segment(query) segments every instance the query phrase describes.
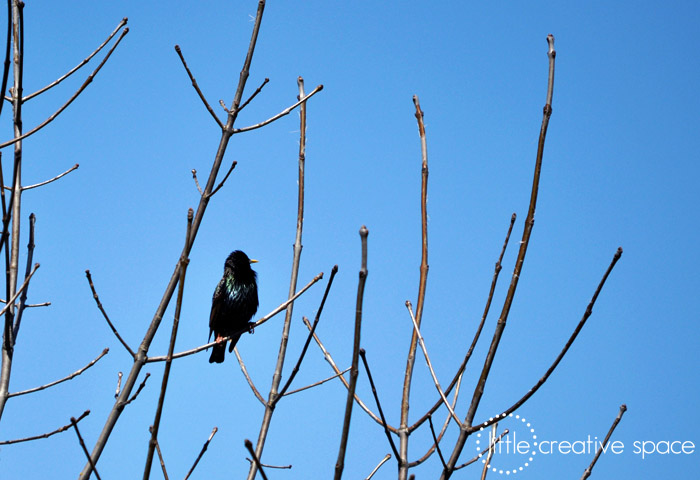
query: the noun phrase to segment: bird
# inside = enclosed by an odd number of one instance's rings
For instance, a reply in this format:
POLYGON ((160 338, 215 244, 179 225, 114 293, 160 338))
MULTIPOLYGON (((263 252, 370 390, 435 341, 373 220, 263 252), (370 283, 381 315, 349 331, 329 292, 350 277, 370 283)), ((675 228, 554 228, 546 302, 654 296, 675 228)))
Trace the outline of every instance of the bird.
POLYGON ((209 324, 210 329, 209 340, 214 332, 217 343, 214 347, 208 363, 223 363, 225 355, 226 342, 218 342, 224 338, 232 335, 228 352, 232 351, 242 333, 248 326, 252 327, 250 320, 258 309, 257 273, 251 268, 251 263, 257 263, 257 260, 251 259, 243 252, 235 249, 227 258, 225 262, 223 275, 216 288, 213 295, 209 324))

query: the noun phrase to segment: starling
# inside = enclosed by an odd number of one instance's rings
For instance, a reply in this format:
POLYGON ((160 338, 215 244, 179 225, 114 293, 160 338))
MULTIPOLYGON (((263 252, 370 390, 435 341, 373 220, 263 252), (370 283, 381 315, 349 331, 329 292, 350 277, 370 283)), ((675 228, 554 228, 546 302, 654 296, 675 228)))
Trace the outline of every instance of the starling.
MULTIPOLYGON (((223 276, 216 288, 213 297, 209 324, 210 328, 210 340, 213 332, 217 341, 223 338, 233 335, 228 352, 232 351, 243 331, 258 308, 258 299, 256 279, 256 272, 252 270, 250 264, 258 261, 250 259, 243 251, 236 250, 229 255, 225 263, 223 276)), ((223 363, 225 355, 225 342, 214 345, 209 361, 211 363, 223 363)))

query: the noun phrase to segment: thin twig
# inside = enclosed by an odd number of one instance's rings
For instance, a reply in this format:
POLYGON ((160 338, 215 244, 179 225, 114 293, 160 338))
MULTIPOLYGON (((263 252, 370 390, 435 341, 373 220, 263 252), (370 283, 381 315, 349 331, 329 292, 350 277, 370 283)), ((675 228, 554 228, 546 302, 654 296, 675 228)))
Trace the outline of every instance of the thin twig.
POLYGON ((262 396, 252 380, 242 359, 238 351, 237 347, 234 347, 234 352, 240 366, 243 374, 255 396, 260 401, 262 405, 266 405, 267 402, 265 400, 262 396))
MULTIPOLYGON (((531 389, 522 397, 510 407, 500 414, 501 417, 509 415, 525 403, 547 380, 559 364, 573 343, 584 326, 589 317, 591 316, 593 307, 607 279, 623 252, 621 246, 616 252, 612 260, 597 287, 582 317, 564 347, 545 373, 531 389)), ((470 428, 470 432, 493 423, 498 417, 470 428)))
MULTIPOLYGON (((149 480, 152 466, 154 448, 158 448, 157 438, 159 429, 170 372, 172 364, 172 359, 179 326, 179 322, 184 292, 185 277, 189 260, 188 256, 183 254, 180 259, 180 277, 173 323, 169 344, 167 357, 165 363, 159 396, 153 424, 150 429, 151 433, 151 437, 147 452, 147 457, 144 469, 143 480, 149 480)), ((190 208, 187 215, 187 219, 185 241, 185 246, 189 245, 194 211, 190 208)), ((165 475, 165 468, 161 457, 161 463, 165 475)), ((160 458, 160 450, 158 453, 160 458)))
POLYGON ((431 433, 433 438, 434 444, 441 462, 444 468, 446 467, 446 463, 444 459, 443 455, 439 446, 439 441, 435 431, 434 426, 432 420, 432 416, 431 414, 428 418, 429 425, 431 433))
POLYGON ((245 439, 244 443, 249 452, 253 459, 253 463, 254 463, 257 471, 259 471, 263 479, 263 480, 267 480, 267 477, 263 469, 259 459, 255 453, 252 443, 249 439, 245 439))
POLYGON ((391 454, 387 454, 372 471, 365 479, 366 480, 371 480, 371 479, 381 466, 385 463, 391 458, 391 454))
POLYGON ((91 367, 95 364, 104 356, 109 352, 109 348, 105 348, 100 355, 99 355, 88 364, 83 367, 75 372, 59 380, 37 387, 30 389, 17 392, 9 393, 7 398, 33 393, 37 391, 43 390, 56 385, 72 379, 81 374, 86 370, 91 367))
MULTIPOLYGON (((509 288, 482 369, 479 379, 475 387, 467 414, 463 423, 467 427, 471 426, 478 407, 484 392, 485 385, 503 333, 521 274, 534 223, 534 219, 546 136, 549 121, 552 111, 552 103, 554 79, 554 70, 556 53, 554 49, 554 39, 552 35, 547 35, 549 66, 547 92, 539 138, 532 184, 530 201, 520 246, 509 288)), ((467 428, 462 428, 448 463, 448 468, 443 469, 440 480, 446 480, 450 478, 471 430, 467 428)))
POLYGON ((207 450, 209 444, 218 430, 218 428, 214 427, 211 433, 208 438, 205 442, 196 459, 194 463, 188 472, 184 480, 188 480, 190 476, 193 472, 195 468, 204 454, 207 450))
POLYGON ((376 389, 366 357, 366 353, 365 349, 361 348, 359 353, 363 363, 371 388, 383 425, 385 434, 396 457, 397 461, 401 462, 401 458, 398 451, 392 436, 387 426, 387 424, 376 389))
MULTIPOLYGON (((18 439, 0 441, 0 445, 8 445, 12 444, 19 443, 41 439, 44 439, 67 430, 72 427, 72 422, 51 432, 29 437, 18 439)), ((86 410, 83 414, 76 419, 76 422, 78 422, 90 414, 90 410, 86 410)))
MULTIPOLYGON (((272 465, 263 463, 259 463, 265 468, 278 469, 292 469, 294 465, 288 464, 290 465, 272 465)), ((251 459, 247 457, 245 458, 250 464, 254 463, 252 459, 251 459)))
MULTIPOLYGON (((324 358, 334 371, 336 374, 333 378, 338 377, 345 387, 349 389, 349 382, 341 375, 348 370, 341 372, 334 361, 330 353, 326 349, 317 334, 314 334, 313 337, 324 356, 324 358)), ((363 402, 357 394, 355 394, 355 401, 373 420, 381 426, 383 421, 363 402)), ((388 424, 388 428, 394 433, 398 433, 398 430, 394 427, 388 424)), ((311 330, 311 325, 308 320, 304 322, 308 330, 311 330)))
MULTIPOLYGON (((500 254, 498 259, 495 265, 494 272, 487 300, 481 320, 478 326, 470 346, 461 364, 451 382, 445 390, 445 395, 449 394, 459 379, 461 380, 463 374, 478 341, 490 309, 491 304, 499 276, 502 266, 502 262, 516 218, 516 214, 514 212, 511 217, 510 223, 500 254)), ((409 433, 416 429, 426 421, 429 415, 432 415, 442 404, 442 398, 439 397, 429 411, 415 423, 409 427, 409 433)), ((458 386, 455 394, 460 390, 458 386)))
MULTIPOLYGON (((32 98, 41 94, 59 84, 64 80, 69 77, 92 59, 116 34, 121 28, 127 24, 128 18, 124 17, 103 43, 96 48, 92 53, 76 66, 68 72, 50 84, 49 84, 33 93, 26 96, 21 100, 25 103, 32 98)), ((2 92, 4 92, 3 88, 2 92)))
POLYGON ((426 348, 422 334, 420 332, 417 321, 413 313, 412 306, 410 301, 406 301, 405 303, 414 327, 414 332, 418 339, 428 367, 437 390, 444 404, 447 408, 454 421, 461 427, 461 422, 452 408, 441 387, 435 373, 426 348))
POLYGON ((613 433, 625 412, 626 412, 627 408, 626 404, 622 404, 620 408, 617 416, 613 422, 604 440, 600 445, 593 459, 582 475, 581 480, 585 480, 590 476, 595 465, 613 433))
MULTIPOLYGON (((243 329, 223 339, 219 340, 219 342, 227 341, 236 335, 249 331, 252 328, 256 328, 266 322, 286 308, 286 306, 292 303, 314 284, 323 278, 323 272, 321 272, 304 287, 300 290, 291 298, 286 301, 265 316, 261 318, 256 322, 251 327, 247 326, 243 329)), ((217 344, 217 340, 184 352, 174 353, 172 358, 175 359, 194 354, 207 349, 217 344)), ((154 356, 146 358, 145 363, 157 362, 166 360, 167 356, 154 356)))
POLYGON ((101 480, 101 478, 92 459, 78 428, 77 424, 79 420, 74 417, 71 417, 71 425, 74 429, 78 438, 80 445, 88 460, 88 462, 92 465, 92 469, 95 474, 95 477, 99 480, 101 480))
MULTIPOLYGON (((221 189, 227 179, 236 166, 237 165, 237 161, 233 161, 229 169, 225 175, 223 179, 215 189, 209 194, 207 195, 210 197, 217 193, 219 189, 221 189)), ((196 176, 195 179, 196 181, 196 176)))
POLYGON ((484 454, 495 446, 495 444, 500 442, 502 438, 508 434, 510 430, 505 429, 498 437, 491 441, 489 445, 478 454, 468 461, 460 465, 455 467, 454 470, 458 470, 470 465, 479 460, 484 454))
POLYGON ((0 316, 4 315, 7 310, 12 306, 17 298, 24 290, 28 285, 31 278, 36 271, 40 267, 40 263, 35 263, 30 273, 26 276, 24 281, 20 288, 18 289, 2 310, 0 310, 0 316))
POLYGON ((244 102, 243 102, 239 108, 239 112, 249 104, 261 91, 264 86, 269 82, 269 78, 265 78, 261 85, 257 88, 249 98, 244 102))
POLYGON ((284 396, 299 370, 302 362, 305 356, 319 320, 334 278, 338 270, 338 266, 334 265, 331 271, 330 277, 319 307, 316 314, 313 325, 307 338, 297 361, 287 381, 277 396, 273 401, 273 405, 277 403, 282 396, 284 396))
MULTIPOLYGON (((156 437, 156 439, 153 440, 155 448, 156 451, 159 458, 159 460, 164 477, 165 480, 169 480, 169 477, 166 469, 164 460, 160 446, 156 437)), ((149 426, 149 432, 153 433, 153 426, 149 426)))
POLYGON ((129 28, 125 28, 105 57, 95 70, 91 73, 80 87, 67 102, 64 103, 60 108, 41 123, 25 133, 5 142, 0 145, 0 149, 6 147, 26 138, 35 133, 50 123, 68 107, 85 89, 93 80, 94 78, 104 65, 123 38, 129 31, 129 28))
MULTIPOLYGON (((22 187, 22 191, 23 191, 43 186, 59 179, 71 172, 79 168, 79 164, 76 163, 75 165, 66 171, 48 180, 32 185, 22 187)), ((4 187, 8 189, 10 187, 4 187)))
POLYGON ((215 113, 205 98, 186 62, 182 53, 179 45, 175 45, 175 49, 190 79, 194 88, 207 110, 219 126, 219 127, 223 129, 224 125, 215 113))
POLYGON ((107 322, 110 328, 114 334, 120 342, 130 354, 132 357, 136 357, 134 352, 120 335, 111 321, 108 316, 101 302, 97 293, 92 279, 90 270, 86 270, 85 272, 89 285, 98 308, 107 322))
POLYGON ((199 184, 197 176, 197 172, 196 169, 192 169, 191 171, 196 187, 201 195, 203 195, 203 192, 199 184))
POLYGON ((117 398, 119 394, 121 389, 121 386, 123 374, 120 370, 120 372, 118 372, 118 384, 115 393, 114 397, 117 398))
POLYGON ((284 393, 284 396, 288 396, 308 389, 318 386, 331 380, 350 371, 351 367, 348 368, 336 374, 325 379, 321 380, 309 385, 293 390, 284 393))
POLYGON ((234 134, 242 133, 260 128, 273 122, 278 119, 287 115, 297 107, 305 102, 310 98, 323 89, 323 85, 319 85, 307 95, 303 97, 295 103, 276 115, 264 121, 257 124, 246 127, 235 129, 233 131, 234 134))
MULTIPOLYGON (((362 308, 364 293, 364 289, 368 273, 367 266, 367 245, 368 229, 363 225, 359 231, 361 239, 361 267, 359 273, 359 277, 356 304, 354 336, 352 362, 349 384, 346 401, 345 412, 338 456, 335 467, 335 471, 334 480, 340 480, 344 467, 344 461, 349 433, 350 425, 358 374, 358 365, 360 350, 361 322, 362 322, 362 308)), ((384 420, 383 425, 387 424, 384 420)))
POLYGON ((150 373, 147 372, 142 382, 139 386, 134 394, 129 400, 125 402, 123 406, 125 407, 136 399, 140 392, 142 391, 146 384, 147 379, 150 377, 150 373))
MULTIPOLYGON (((490 445, 486 459, 483 466, 481 475, 480 480, 485 480, 487 475, 490 464, 495 450, 494 445, 490 445)), ((491 425, 491 438, 495 437, 497 432, 497 427, 498 423, 497 422, 491 425)))
MULTIPOLYGON (((35 247, 35 227, 36 217, 34 213, 31 213, 29 217, 29 238, 27 248, 27 255, 25 273, 25 278, 30 272, 33 260, 33 256, 35 247)), ((14 346, 16 343, 26 303, 28 291, 28 285, 23 291, 20 297, 13 329, 12 341, 14 346)))

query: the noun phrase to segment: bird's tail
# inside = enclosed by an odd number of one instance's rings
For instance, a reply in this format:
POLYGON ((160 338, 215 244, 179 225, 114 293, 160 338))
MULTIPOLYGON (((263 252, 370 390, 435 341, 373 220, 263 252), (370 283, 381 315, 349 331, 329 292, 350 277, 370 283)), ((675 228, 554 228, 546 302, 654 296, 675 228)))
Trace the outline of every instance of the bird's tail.
POLYGON ((222 342, 221 344, 217 344, 213 346, 211 355, 208 363, 223 363, 224 361, 226 348, 225 343, 222 342))
POLYGON ((229 347, 229 353, 232 352, 238 340, 240 339, 241 335, 242 334, 237 334, 232 337, 231 340, 229 347))

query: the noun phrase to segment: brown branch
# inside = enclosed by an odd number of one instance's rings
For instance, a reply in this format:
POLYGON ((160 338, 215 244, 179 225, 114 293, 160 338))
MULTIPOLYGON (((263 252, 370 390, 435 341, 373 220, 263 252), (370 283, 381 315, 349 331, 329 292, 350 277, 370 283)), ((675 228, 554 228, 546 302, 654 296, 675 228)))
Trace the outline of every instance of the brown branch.
MULTIPOLYGON (((35 226, 36 216, 32 212, 29 217, 29 238, 27 248, 27 255, 25 273, 25 278, 30 274, 35 246, 35 226)), ((28 285, 23 291, 19 299, 19 302, 13 328, 12 340, 13 346, 16 342, 25 308, 28 290, 28 285)))
POLYGON ((190 79, 192 84, 198 95, 201 100, 209 113, 219 126, 219 127, 223 129, 224 125, 215 113, 205 98, 186 62, 182 53, 179 45, 175 45, 175 49, 190 79))
POLYGON ((12 306, 17 298, 24 290, 28 285, 31 278, 36 271, 40 267, 40 263, 35 263, 30 273, 26 276, 24 281, 20 288, 18 289, 2 310, 0 310, 0 316, 4 315, 7 310, 12 306))
MULTIPOLYGON (((429 266, 428 261, 427 199, 428 177, 428 168, 427 143, 423 116, 418 97, 414 94, 413 99, 421 146, 421 234, 421 257, 418 295, 415 315, 417 325, 420 329, 422 318, 429 266)), ((408 447, 408 439, 409 435, 408 426, 409 400, 418 339, 415 329, 412 334, 408 352, 402 392, 400 426, 402 432, 399 436, 401 445, 402 463, 407 465, 408 447)), ((400 471, 400 477, 405 478, 406 471, 400 471)))
POLYGON ((257 88, 249 98, 244 102, 243 102, 239 108, 239 112, 249 104, 261 91, 264 86, 269 82, 269 78, 265 78, 261 85, 257 88))
MULTIPOLYGON (((367 245, 368 229, 363 225, 359 231, 361 239, 361 268, 359 272, 359 277, 356 304, 352 365, 350 372, 350 378, 347 395, 344 419, 338 456, 335 467, 335 471, 334 480, 340 480, 344 467, 344 461, 349 433, 350 425, 358 374, 358 364, 360 352, 360 342, 362 315, 362 308, 365 284, 368 273, 367 266, 367 245)), ((384 420, 382 425, 387 425, 384 420)))
MULTIPOLYGON (((589 317, 591 316, 593 307, 608 277, 622 254, 622 248, 618 248, 611 262, 596 289, 582 317, 564 347, 545 373, 531 389, 522 397, 510 407, 501 413, 501 417, 506 416, 515 411, 527 401, 547 380, 559 364, 579 334, 589 317)), ((493 423, 498 417, 494 417, 495 419, 490 420, 468 430, 472 431, 493 423)))
POLYGON ((0 145, 0 149, 6 147, 26 138, 35 133, 50 123, 59 115, 84 91, 104 65, 123 38, 128 33, 129 29, 126 27, 118 38, 116 42, 108 52, 105 57, 95 70, 91 73, 80 87, 67 102, 63 104, 60 108, 41 123, 29 131, 3 143, 0 145))
MULTIPOLYGON (((121 28, 127 24, 129 18, 124 17, 103 43, 96 48, 92 53, 76 66, 68 72, 50 84, 49 84, 33 93, 26 96, 21 100, 25 103, 32 98, 41 94, 57 85, 77 71, 91 60, 116 34, 121 28)), ((2 92, 4 92, 3 88, 2 92)))
POLYGON ((318 386, 346 373, 352 368, 348 366, 348 368, 340 372, 325 379, 321 380, 309 385, 293 390, 284 393, 284 396, 288 396, 308 389, 318 386))
POLYGON ((472 464, 481 458, 483 454, 490 450, 494 447, 496 443, 500 442, 503 437, 509 433, 509 429, 505 429, 499 437, 495 438, 489 445, 489 446, 482 450, 479 454, 468 461, 460 465, 455 467, 454 470, 458 470, 463 468, 472 464))
POLYGON ((287 115, 297 107, 306 102, 310 98, 323 89, 323 85, 318 85, 314 90, 307 95, 302 97, 295 103, 276 115, 268 119, 257 124, 246 127, 235 129, 233 131, 234 134, 241 133, 257 129, 269 124, 287 115))
POLYGON ((234 347, 234 352, 237 359, 241 368, 243 374, 251 389, 258 400, 264 405, 266 405, 266 402, 254 384, 240 355, 237 348, 238 347, 234 347))
POLYGON ((188 472, 184 480, 188 480, 190 476, 193 472, 195 468, 204 454, 207 450, 209 444, 218 430, 218 428, 214 427, 210 435, 204 444, 201 450, 194 463, 188 472))
POLYGON ((422 350, 428 367, 430 372, 435 386, 450 414, 459 427, 462 425, 459 419, 452 408, 443 391, 440 385, 433 368, 421 333, 419 329, 417 320, 413 313, 410 301, 406 301, 406 305, 414 327, 414 333, 418 338, 422 350))
POLYGON ((117 398, 119 394, 121 389, 121 386, 123 374, 120 370, 120 372, 118 372, 118 384, 115 393, 114 397, 117 398))
POLYGON ((245 439, 244 443, 249 452, 253 459, 253 461, 257 471, 259 471, 263 479, 263 480, 267 480, 267 477, 262 467, 262 465, 253 448, 252 443, 249 439, 245 439))
MULTIPOLYGON (((490 463, 493 457, 494 451, 493 445, 492 444, 488 450, 488 454, 486 460, 482 469, 480 480, 485 480, 487 475, 490 463)), ((497 431, 497 427, 498 423, 491 424, 491 437, 495 437, 497 431)))
POLYGON ((196 169, 192 169, 191 172, 195 183, 200 195, 203 195, 203 192, 199 184, 197 176, 197 172, 196 169))
MULTIPOLYGON (((164 477, 165 480, 169 480, 169 477, 166 469, 164 460, 160 446, 156 438, 152 440, 154 444, 159 460, 164 477)), ((153 426, 149 426, 149 432, 153 433, 153 426)))
MULTIPOLYGON (((329 364, 336 374, 333 378, 338 377, 345 387, 349 389, 349 382, 341 375, 347 371, 341 372, 334 361, 330 353, 326 349, 317 334, 314 334, 313 337, 324 356, 324 358, 329 364)), ((354 397, 357 404, 377 423, 381 426, 383 421, 373 412, 367 406, 359 397, 356 393, 354 397)), ((394 433, 398 433, 398 430, 390 425, 387 427, 394 433)), ((311 330, 311 325, 307 320, 305 323, 307 329, 311 330)))
MULTIPOLYGON (((22 191, 23 191, 35 188, 40 187, 53 182, 61 178, 71 172, 79 168, 79 164, 76 163, 75 165, 66 171, 48 180, 32 185, 22 187, 22 191)), ((5 187, 6 189, 11 190, 9 187, 5 187)))
POLYGON ((109 348, 105 348, 100 355, 99 355, 93 360, 91 362, 75 372, 59 380, 37 387, 30 389, 17 392, 9 393, 7 398, 28 394, 33 393, 37 391, 43 390, 56 385, 72 379, 81 374, 86 370, 91 367, 95 364, 104 356, 109 352, 109 348))
POLYGON ((396 459, 400 464, 401 460, 397 448, 389 430, 387 424, 379 399, 373 379, 366 358, 366 353, 365 349, 361 348, 359 353, 363 363, 371 388, 383 425, 385 434, 389 442, 396 459))
POLYGON ((547 35, 549 68, 546 102, 543 111, 543 118, 539 136, 529 207, 518 254, 510 284, 499 319, 496 326, 489 349, 466 416, 463 423, 465 427, 461 430, 447 466, 443 471, 440 480, 446 480, 450 478, 470 432, 470 427, 482 397, 487 379, 503 334, 522 270, 533 227, 546 135, 549 121, 552 111, 552 105, 555 60, 554 39, 553 35, 547 35))
POLYGON ((90 270, 86 270, 85 272, 89 285, 98 308, 107 322, 110 328, 114 334, 120 342, 130 354, 133 357, 135 357, 135 353, 120 335, 111 321, 108 316, 101 302, 97 293, 92 279, 90 270))
MULTIPOLYGON (((446 389, 445 394, 449 394, 459 379, 461 380, 462 375, 470 359, 478 341, 490 309, 491 304, 499 276, 502 266, 502 262, 516 218, 516 214, 514 212, 511 217, 510 224, 498 259, 495 265, 494 273, 483 314, 470 346, 461 364, 452 380, 446 389)), ((426 421, 429 415, 432 415, 442 404, 442 398, 438 398, 432 408, 422 417, 411 426, 409 428, 409 433, 416 429, 426 421)), ((456 393, 460 390, 458 386, 456 393)))
MULTIPOLYGON (((323 272, 321 272, 304 287, 300 290, 291 298, 284 302, 279 306, 253 324, 252 328, 256 328, 265 323, 273 317, 281 312, 314 284, 323 278, 323 272)), ((175 359, 194 354, 207 349, 217 344, 217 340, 184 352, 175 353, 172 358, 175 359)), ((167 356, 154 356, 146 358, 145 363, 157 362, 166 360, 167 356)), ((247 326, 245 328, 219 341, 221 342, 230 340, 234 336, 249 331, 251 327, 247 326)))
MULTIPOLYGON (((153 424, 150 429, 151 433, 151 437, 147 452, 147 457, 144 469, 143 480, 148 480, 150 476, 152 465, 154 448, 159 449, 157 440, 164 402, 167 387, 172 363, 172 359, 179 326, 179 322, 184 292, 184 286, 187 267, 189 263, 189 257, 184 253, 180 259, 180 275, 176 305, 168 352, 165 363, 159 396, 153 424)), ((187 221, 185 241, 185 246, 189 245, 191 233, 194 211, 190 208, 187 215, 187 221)), ((163 461, 161 456, 161 464, 167 480, 163 461)), ((159 458, 161 455, 158 450, 159 458)))
MULTIPOLYGON (((236 166, 237 165, 237 161, 233 161, 229 169, 225 175, 223 179, 219 184, 208 196, 210 197, 217 193, 219 189, 221 189, 225 182, 228 178, 231 173, 236 166)), ((195 182, 196 180, 196 175, 195 177, 195 182)))
POLYGON ((331 274, 315 317, 314 322, 297 361, 287 381, 276 398, 272 400, 273 407, 277 403, 282 396, 284 396, 298 372, 308 349, 309 345, 319 321, 324 306, 335 276, 338 270, 338 266, 334 265, 331 271, 331 274))
POLYGON ((627 405, 623 404, 620 407, 620 408, 617 416, 613 422, 604 440, 600 445, 593 459, 582 475, 581 480, 584 480, 591 476, 592 471, 600 456, 617 426, 627 409, 627 405))
POLYGON ((78 428, 77 424, 79 420, 74 417, 71 417, 71 425, 74 429, 78 438, 81 447, 88 460, 91 465, 97 479, 101 480, 100 476, 92 459, 78 428))
POLYGON ((432 420, 432 415, 428 417, 428 419, 429 425, 434 444, 434 445, 444 469, 446 467, 446 463, 443 456, 442 452, 439 446, 439 441, 437 436, 435 432, 434 426, 432 420))
MULTIPOLYGON (((67 430, 72 427, 72 422, 51 432, 29 437, 18 439, 0 441, 0 445, 8 445, 12 444, 19 443, 41 439, 44 439, 67 430)), ((78 422, 88 415, 90 414, 90 410, 86 410, 81 416, 76 419, 76 422, 78 422)))
POLYGON ((129 400, 124 403, 123 407, 125 407, 136 399, 140 392, 142 391, 146 384, 147 379, 150 377, 150 373, 147 372, 142 382, 139 386, 134 394, 129 400))
POLYGON ((371 480, 371 479, 381 466, 385 463, 391 458, 391 454, 387 454, 372 471, 365 479, 366 480, 371 480))

